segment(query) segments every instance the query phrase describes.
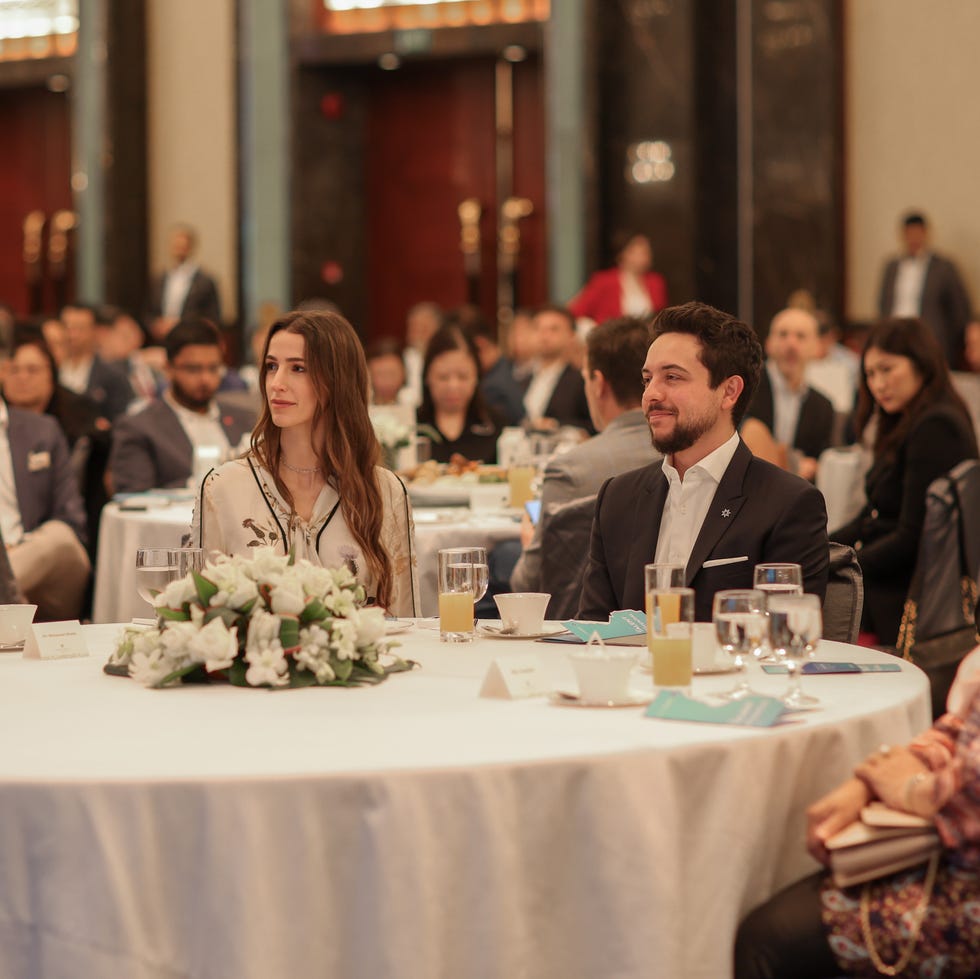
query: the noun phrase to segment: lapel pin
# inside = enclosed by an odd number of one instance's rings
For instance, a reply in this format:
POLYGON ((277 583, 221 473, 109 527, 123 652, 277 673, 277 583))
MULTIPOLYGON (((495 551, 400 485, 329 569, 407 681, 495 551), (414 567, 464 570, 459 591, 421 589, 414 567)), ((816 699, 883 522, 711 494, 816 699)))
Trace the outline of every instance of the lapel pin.
POLYGON ((731 510, 727 508, 726 508, 721 511, 721 515, 723 518, 727 518, 731 516, 731 510))

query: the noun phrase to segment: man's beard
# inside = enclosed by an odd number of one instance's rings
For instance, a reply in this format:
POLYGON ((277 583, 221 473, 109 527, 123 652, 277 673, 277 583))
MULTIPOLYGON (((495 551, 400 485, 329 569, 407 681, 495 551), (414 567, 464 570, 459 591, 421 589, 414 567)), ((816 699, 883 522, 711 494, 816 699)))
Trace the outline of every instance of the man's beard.
POLYGON ((674 428, 670 433, 659 438, 651 430, 651 440, 654 447, 665 456, 680 452, 690 448, 707 432, 712 428, 716 419, 706 412, 685 422, 677 421, 674 428))
POLYGON ((172 381, 171 384, 171 392, 174 398, 180 405, 193 411, 201 412, 208 408, 214 398, 210 397, 203 400, 190 394, 187 390, 178 384, 172 381))

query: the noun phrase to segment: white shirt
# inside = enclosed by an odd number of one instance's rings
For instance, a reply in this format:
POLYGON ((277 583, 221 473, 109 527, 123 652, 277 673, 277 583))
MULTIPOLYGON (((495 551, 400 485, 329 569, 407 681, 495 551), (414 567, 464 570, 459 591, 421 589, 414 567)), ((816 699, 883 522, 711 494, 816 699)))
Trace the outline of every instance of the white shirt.
POLYGON ((891 312, 891 316, 908 317, 918 317, 921 312, 921 300, 930 254, 924 253, 916 257, 908 256, 899 261, 896 274, 891 312))
POLYGON ((403 352, 403 360, 405 365, 406 381, 405 388, 408 392, 404 399, 400 395, 399 403, 409 404, 417 407, 422 404, 423 382, 422 372, 424 364, 424 354, 413 347, 406 347, 403 352))
POLYGON ((0 529, 5 546, 10 547, 20 542, 24 534, 16 491, 12 459, 8 436, 8 424, 9 418, 6 404, 0 399, 0 529))
POLYGON ((702 525, 721 480, 731 461, 740 441, 736 432, 729 440, 687 470, 682 481, 672 461, 672 456, 665 458, 662 469, 670 483, 661 521, 655 558, 656 563, 680 564, 686 568, 702 525))
POLYGON ((163 316, 172 317, 180 317, 193 278, 197 270, 197 265, 185 262, 168 272, 165 277, 161 311, 163 316))
POLYGON ((535 372, 525 393, 523 402, 528 419, 536 419, 544 417, 546 409, 560 377, 567 365, 562 361, 552 365, 539 367, 535 372))
POLYGON ((624 316, 642 316, 652 311, 652 305, 649 294, 642 279, 638 276, 621 272, 620 276, 621 288, 621 308, 624 316))
POLYGON ((194 450, 200 447, 218 447, 221 460, 229 458, 231 446, 220 420, 220 408, 213 399, 206 412, 201 413, 195 412, 178 403, 169 389, 163 394, 163 399, 175 413, 194 450))
POLYGON ((66 360, 59 368, 58 377, 60 383, 74 392, 80 394, 86 393, 94 360, 93 355, 83 360, 72 363, 66 360))
POLYGON ((802 404, 807 392, 805 384, 795 391, 791 389, 776 365, 771 361, 767 361, 766 368, 770 381, 773 399, 773 435, 776 441, 787 446, 792 446, 795 436, 802 404))

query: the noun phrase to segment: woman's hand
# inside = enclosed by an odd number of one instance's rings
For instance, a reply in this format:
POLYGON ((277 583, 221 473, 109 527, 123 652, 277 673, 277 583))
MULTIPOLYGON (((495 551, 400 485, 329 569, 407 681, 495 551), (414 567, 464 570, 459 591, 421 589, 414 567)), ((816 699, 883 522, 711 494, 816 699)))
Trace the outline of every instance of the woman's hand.
POLYGON ((871 755, 855 769, 855 776, 867 785, 875 797, 894 809, 910 811, 908 792, 908 787, 914 776, 930 772, 928 767, 906 747, 896 746, 889 748, 888 753, 877 752, 871 755))
POLYGON ((851 778, 810 806, 807 811, 807 848, 811 855, 825 866, 829 863, 829 854, 825 846, 826 840, 859 818, 861 810, 873 798, 867 786, 857 778, 851 778))
POLYGON ((535 528, 528 514, 526 512, 522 515, 520 533, 520 538, 522 549, 526 551, 532 542, 535 534, 535 528))

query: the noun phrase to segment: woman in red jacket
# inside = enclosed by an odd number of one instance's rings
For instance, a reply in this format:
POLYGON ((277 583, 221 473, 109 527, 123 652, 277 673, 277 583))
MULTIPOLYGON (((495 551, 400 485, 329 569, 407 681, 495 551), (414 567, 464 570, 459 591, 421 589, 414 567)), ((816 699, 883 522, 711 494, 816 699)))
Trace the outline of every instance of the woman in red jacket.
POLYGON ((652 264, 652 251, 649 239, 645 235, 632 232, 620 232, 614 239, 616 250, 616 268, 595 272, 582 290, 567 305, 576 318, 587 318, 597 323, 627 315, 642 316, 658 311, 667 305, 667 289, 664 277, 649 270, 652 264))

